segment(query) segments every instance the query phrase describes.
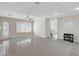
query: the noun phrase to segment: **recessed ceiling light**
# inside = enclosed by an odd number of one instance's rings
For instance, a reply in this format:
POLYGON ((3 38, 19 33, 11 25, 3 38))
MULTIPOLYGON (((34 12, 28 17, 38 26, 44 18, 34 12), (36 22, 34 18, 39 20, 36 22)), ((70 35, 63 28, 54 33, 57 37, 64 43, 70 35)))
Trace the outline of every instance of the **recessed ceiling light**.
POLYGON ((79 10, 79 7, 78 7, 76 8, 75 9, 75 10, 79 10))
POLYGON ((59 15, 59 13, 54 13, 54 15, 59 15))

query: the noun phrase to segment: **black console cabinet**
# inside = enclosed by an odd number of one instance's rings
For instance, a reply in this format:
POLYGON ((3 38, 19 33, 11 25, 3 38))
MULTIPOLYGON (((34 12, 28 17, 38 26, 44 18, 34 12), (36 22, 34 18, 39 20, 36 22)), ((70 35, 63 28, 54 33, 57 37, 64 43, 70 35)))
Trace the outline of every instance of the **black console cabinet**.
POLYGON ((64 33, 64 40, 68 41, 73 42, 74 38, 74 35, 72 34, 64 33))

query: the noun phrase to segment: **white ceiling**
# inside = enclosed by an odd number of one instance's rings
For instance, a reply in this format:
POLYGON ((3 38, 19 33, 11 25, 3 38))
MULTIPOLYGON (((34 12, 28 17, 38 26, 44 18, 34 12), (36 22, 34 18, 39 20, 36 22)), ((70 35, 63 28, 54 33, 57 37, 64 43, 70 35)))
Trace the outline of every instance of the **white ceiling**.
POLYGON ((75 11, 74 8, 79 7, 79 2, 40 2, 40 4, 36 4, 33 2, 0 2, 0 15, 3 15, 1 16, 6 15, 11 15, 15 17, 19 17, 22 18, 26 15, 31 15, 35 17, 54 17, 53 13, 54 14, 55 13, 59 13, 59 16, 65 16, 77 14, 79 13, 79 11, 75 11))

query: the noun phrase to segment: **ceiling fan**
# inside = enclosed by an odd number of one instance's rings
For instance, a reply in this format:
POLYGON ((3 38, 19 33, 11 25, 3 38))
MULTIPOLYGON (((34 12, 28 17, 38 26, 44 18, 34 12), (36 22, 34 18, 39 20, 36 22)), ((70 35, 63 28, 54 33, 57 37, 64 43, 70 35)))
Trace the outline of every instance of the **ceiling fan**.
POLYGON ((32 21, 34 19, 32 18, 28 15, 26 17, 25 15, 25 20, 30 21, 32 21))

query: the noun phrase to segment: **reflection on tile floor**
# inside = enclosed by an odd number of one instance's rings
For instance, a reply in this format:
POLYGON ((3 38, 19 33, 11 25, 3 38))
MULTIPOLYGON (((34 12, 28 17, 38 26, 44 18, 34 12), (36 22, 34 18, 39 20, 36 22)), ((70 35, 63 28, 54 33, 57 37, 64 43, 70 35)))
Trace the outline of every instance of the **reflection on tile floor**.
POLYGON ((3 40, 5 41, 0 41, 0 55, 7 56, 74 56, 72 55, 77 56, 78 55, 79 57, 79 44, 67 42, 68 41, 59 40, 55 40, 48 38, 46 38, 46 39, 34 36, 35 37, 31 37, 27 38, 26 37, 13 39, 3 40))

